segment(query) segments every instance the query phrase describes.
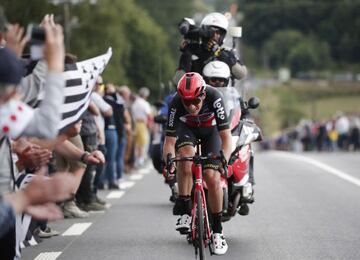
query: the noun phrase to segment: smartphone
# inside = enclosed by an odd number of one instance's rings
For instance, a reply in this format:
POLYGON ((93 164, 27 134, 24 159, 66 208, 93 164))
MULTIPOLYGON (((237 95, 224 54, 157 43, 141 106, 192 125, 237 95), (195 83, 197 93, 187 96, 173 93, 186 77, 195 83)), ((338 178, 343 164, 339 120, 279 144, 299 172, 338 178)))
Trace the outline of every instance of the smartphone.
POLYGON ((27 32, 26 34, 29 40, 30 46, 30 55, 32 60, 38 60, 43 58, 43 51, 45 40, 46 35, 45 34, 45 29, 36 25, 30 23, 27 27, 27 32))

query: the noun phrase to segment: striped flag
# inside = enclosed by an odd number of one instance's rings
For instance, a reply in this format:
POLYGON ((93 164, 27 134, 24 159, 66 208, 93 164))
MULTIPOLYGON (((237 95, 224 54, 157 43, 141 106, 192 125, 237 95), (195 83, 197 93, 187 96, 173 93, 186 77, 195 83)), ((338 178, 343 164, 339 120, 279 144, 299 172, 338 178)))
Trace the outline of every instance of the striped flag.
POLYGON ((89 105, 91 92, 96 82, 97 77, 103 72, 112 55, 112 50, 110 47, 105 54, 73 64, 66 64, 65 66, 64 77, 66 81, 65 96, 65 100, 61 109, 62 117, 60 125, 60 129, 63 129, 75 122, 79 120, 89 105))

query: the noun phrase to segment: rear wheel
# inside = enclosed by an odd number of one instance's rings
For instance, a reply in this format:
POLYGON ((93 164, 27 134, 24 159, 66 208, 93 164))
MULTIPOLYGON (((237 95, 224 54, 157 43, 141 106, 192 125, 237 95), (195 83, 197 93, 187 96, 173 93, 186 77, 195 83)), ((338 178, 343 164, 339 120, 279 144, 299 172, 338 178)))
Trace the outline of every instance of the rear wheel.
POLYGON ((202 202, 201 191, 197 191, 196 194, 197 205, 196 218, 196 234, 195 245, 199 251, 200 260, 206 259, 205 258, 204 239, 204 215, 202 202))

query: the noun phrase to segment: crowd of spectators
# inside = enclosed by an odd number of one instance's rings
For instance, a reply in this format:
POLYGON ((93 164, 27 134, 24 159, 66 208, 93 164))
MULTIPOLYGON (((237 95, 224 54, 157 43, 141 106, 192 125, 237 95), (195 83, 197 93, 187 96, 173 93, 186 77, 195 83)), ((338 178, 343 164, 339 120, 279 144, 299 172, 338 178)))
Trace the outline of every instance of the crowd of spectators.
POLYGON ((303 120, 294 128, 285 130, 272 141, 263 143, 263 147, 267 149, 287 150, 298 151, 360 151, 360 114, 346 114, 338 110, 330 119, 318 121, 303 120))
POLYGON ((98 189, 121 189, 121 183, 124 178, 124 173, 130 173, 135 168, 143 166, 146 156, 152 119, 150 104, 146 100, 150 94, 149 88, 143 87, 137 93, 132 93, 129 87, 104 82, 100 75, 97 79, 90 97, 89 106, 79 120, 58 131, 62 116, 59 109, 64 103, 65 81, 63 74, 65 65, 78 62, 74 54, 65 54, 63 31, 61 26, 54 23, 53 15, 46 15, 41 24, 45 31, 44 58, 28 66, 28 62, 22 54, 28 40, 24 35, 24 29, 18 25, 10 25, 0 8, 0 259, 20 259, 21 255, 20 244, 24 245, 25 240, 34 238, 38 241, 60 233, 50 228, 47 221, 62 218, 86 218, 94 211, 105 211, 108 207, 107 202, 98 196, 98 189), (30 225, 24 226, 22 222, 26 218, 31 218, 30 225), (43 97, 39 103, 38 96, 43 92, 43 97))

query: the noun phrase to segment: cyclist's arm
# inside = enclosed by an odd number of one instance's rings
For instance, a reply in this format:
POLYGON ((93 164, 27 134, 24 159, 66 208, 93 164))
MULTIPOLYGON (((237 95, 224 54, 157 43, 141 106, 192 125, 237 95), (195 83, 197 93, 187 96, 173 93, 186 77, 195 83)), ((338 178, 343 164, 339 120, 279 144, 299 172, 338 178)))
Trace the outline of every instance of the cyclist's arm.
POLYGON ((174 155, 175 157, 175 145, 177 137, 176 136, 176 131, 178 120, 179 112, 177 108, 178 103, 180 102, 178 97, 176 95, 171 102, 169 106, 168 117, 165 134, 165 137, 163 149, 163 158, 166 163, 166 160, 167 154, 171 153, 173 157, 174 155))
POLYGON ((232 144, 231 130, 229 129, 225 129, 220 131, 219 130, 219 134, 222 142, 222 149, 224 152, 225 157, 228 162, 230 157, 232 144))
POLYGON ((171 157, 175 156, 175 149, 176 137, 170 136, 166 136, 164 141, 163 152, 163 159, 165 163, 167 158, 166 158, 169 153, 173 156, 171 157))

